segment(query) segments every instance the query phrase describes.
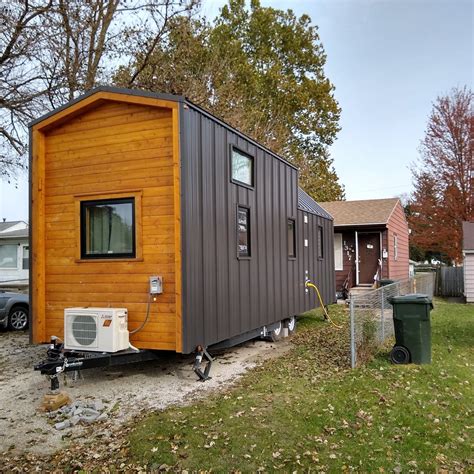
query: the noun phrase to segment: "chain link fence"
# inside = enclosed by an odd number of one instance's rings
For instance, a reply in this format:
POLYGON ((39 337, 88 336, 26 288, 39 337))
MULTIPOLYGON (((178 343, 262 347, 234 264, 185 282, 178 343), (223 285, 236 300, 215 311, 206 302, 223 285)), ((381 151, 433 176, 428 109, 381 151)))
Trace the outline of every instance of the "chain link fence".
POLYGON ((351 363, 352 368, 360 366, 369 361, 394 333, 392 305, 388 301, 390 297, 415 293, 426 294, 433 298, 434 286, 434 273, 420 273, 409 279, 399 281, 379 288, 355 295, 351 295, 349 303, 350 307, 351 363))

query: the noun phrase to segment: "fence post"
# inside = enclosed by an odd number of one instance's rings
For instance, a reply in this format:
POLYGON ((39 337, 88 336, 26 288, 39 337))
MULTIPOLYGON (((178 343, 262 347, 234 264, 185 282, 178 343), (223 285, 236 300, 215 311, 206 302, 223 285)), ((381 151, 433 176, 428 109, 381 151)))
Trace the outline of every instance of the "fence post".
POLYGON ((355 332, 355 321, 354 306, 354 302, 352 296, 350 298, 350 321, 351 343, 351 368, 355 368, 356 364, 356 355, 355 332))
POLYGON ((381 290, 381 332, 382 344, 385 340, 385 333, 384 314, 384 288, 382 285, 381 290))

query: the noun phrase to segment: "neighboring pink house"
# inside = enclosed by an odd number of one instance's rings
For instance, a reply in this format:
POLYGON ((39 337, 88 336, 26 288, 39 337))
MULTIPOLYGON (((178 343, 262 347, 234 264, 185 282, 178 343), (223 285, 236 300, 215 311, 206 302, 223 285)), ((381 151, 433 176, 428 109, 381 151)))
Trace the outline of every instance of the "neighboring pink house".
POLYGON ((404 211, 399 199, 395 198, 367 200, 323 202, 319 204, 334 217, 334 245, 335 255, 336 289, 340 291, 345 280, 349 277, 349 287, 373 285, 376 273, 382 279, 401 280, 409 277, 409 230, 404 211))

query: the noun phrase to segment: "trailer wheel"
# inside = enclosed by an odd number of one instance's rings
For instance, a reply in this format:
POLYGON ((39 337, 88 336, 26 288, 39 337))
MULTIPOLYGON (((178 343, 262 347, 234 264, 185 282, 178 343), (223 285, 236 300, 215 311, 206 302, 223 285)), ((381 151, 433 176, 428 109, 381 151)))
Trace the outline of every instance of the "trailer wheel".
POLYGON ((281 321, 277 324, 279 325, 273 330, 271 332, 268 337, 270 341, 275 342, 279 341, 282 337, 283 329, 283 325, 281 321))
POLYGON ((286 327, 287 325, 289 335, 291 335, 295 333, 296 329, 297 319, 296 321, 296 316, 291 316, 287 321, 286 327))

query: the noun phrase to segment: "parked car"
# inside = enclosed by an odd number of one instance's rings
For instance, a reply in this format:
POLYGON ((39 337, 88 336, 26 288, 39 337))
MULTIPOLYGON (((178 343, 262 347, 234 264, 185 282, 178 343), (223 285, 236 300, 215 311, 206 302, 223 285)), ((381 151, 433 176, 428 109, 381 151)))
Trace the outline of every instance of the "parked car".
POLYGON ((28 327, 29 319, 29 297, 25 294, 9 292, 4 292, 0 291, 0 328, 9 328, 17 331, 26 329, 28 327))

